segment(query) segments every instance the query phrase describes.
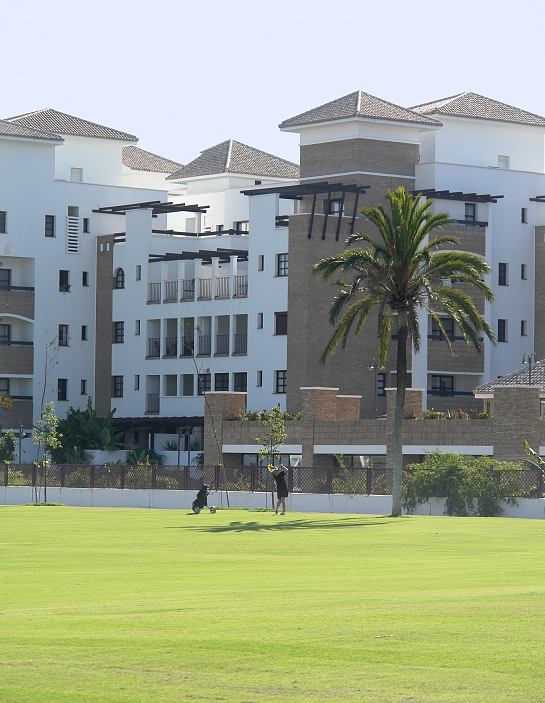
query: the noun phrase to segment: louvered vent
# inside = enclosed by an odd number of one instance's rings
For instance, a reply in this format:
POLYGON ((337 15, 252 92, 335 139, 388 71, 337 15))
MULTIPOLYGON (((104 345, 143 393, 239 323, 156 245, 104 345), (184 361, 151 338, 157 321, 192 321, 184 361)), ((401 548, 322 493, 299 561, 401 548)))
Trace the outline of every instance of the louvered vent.
POLYGON ((81 226, 81 218, 71 216, 67 216, 66 221, 66 230, 65 249, 66 253, 78 254, 80 250, 80 237, 82 229, 81 226))

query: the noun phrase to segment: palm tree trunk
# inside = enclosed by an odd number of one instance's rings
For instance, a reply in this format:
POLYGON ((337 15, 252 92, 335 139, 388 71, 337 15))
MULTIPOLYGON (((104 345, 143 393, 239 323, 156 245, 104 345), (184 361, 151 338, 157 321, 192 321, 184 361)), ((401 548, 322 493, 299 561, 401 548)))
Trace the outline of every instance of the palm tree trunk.
POLYGON ((407 360, 406 344, 408 335, 407 318, 407 310, 398 310, 398 317, 397 375, 397 386, 393 433, 393 481, 392 504, 392 516, 401 516, 402 483, 402 455, 403 433, 403 421, 405 398, 406 382, 407 360))

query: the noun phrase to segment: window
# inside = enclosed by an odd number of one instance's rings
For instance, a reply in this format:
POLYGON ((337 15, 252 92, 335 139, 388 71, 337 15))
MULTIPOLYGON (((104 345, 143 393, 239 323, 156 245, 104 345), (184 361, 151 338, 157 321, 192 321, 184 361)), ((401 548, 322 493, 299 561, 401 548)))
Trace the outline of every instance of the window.
POLYGON ((68 399, 67 386, 68 388, 68 379, 59 378, 58 380, 57 401, 67 401, 68 399))
POLYGON ((65 324, 59 324, 58 329, 58 347, 69 347, 69 326, 65 324))
POLYGON ((135 330, 134 334, 136 335, 140 335, 141 325, 140 320, 135 320, 135 330))
POLYGON ((476 220, 476 205, 472 203, 465 203, 465 221, 471 222, 475 222, 476 220))
POLYGON ((138 391, 140 388, 140 377, 137 373, 134 377, 134 390, 138 391))
POLYGON ((0 345, 5 346, 9 346, 11 339, 11 324, 0 324, 0 345))
POLYGON ((123 397, 123 383, 124 377, 116 375, 117 376, 113 376, 113 397, 119 398, 123 397))
POLYGON ((10 290, 11 286, 11 269, 6 269, 0 268, 0 290, 10 290))
POLYGON ((136 265, 135 278, 137 281, 141 280, 141 265, 136 265))
MULTIPOLYGON (((454 320, 451 318, 441 318, 441 323, 448 338, 451 342, 454 338, 454 320)), ((440 327, 436 320, 432 318, 432 332, 431 336, 433 341, 440 341, 444 340, 440 327)))
POLYGON ((256 387, 262 387, 262 371, 260 370, 257 371, 256 387))
POLYGON ((68 205, 67 210, 68 217, 79 217, 79 206, 69 206, 68 205))
POLYGON ((527 208, 521 208, 521 223, 528 223, 528 212, 527 208))
POLYGON ((81 168, 71 168, 70 171, 70 180, 73 182, 79 182, 79 183, 83 182, 83 169, 81 168))
POLYGON ((114 324, 114 343, 118 344, 119 343, 124 343, 124 321, 115 321, 114 324))
POLYGON ((182 378, 182 382, 181 386, 182 390, 182 396, 194 396, 194 378, 193 374, 183 374, 181 378, 182 378))
POLYGON ((247 392, 247 372, 238 372, 234 374, 234 392, 247 392))
POLYGON ((336 215, 340 215, 338 214, 344 215, 344 205, 341 200, 337 199, 329 200, 329 214, 336 215))
POLYGON ((229 373, 215 373, 215 391, 229 391, 229 373))
POLYGON ((276 272, 279 277, 288 275, 288 253, 282 253, 277 255, 277 272, 276 272))
POLYGON ((234 224, 234 229, 239 232, 248 232, 249 230, 249 221, 235 221, 234 224))
POLYGON ((224 225, 222 224, 220 224, 216 226, 216 230, 217 232, 221 232, 224 231, 224 225))
POLYGON ((83 395, 87 395, 87 380, 82 379, 80 382, 80 394, 83 395))
POLYGON ((70 292, 69 275, 70 271, 66 270, 59 270, 59 292, 70 292))
POLYGON ((83 271, 82 274, 82 286, 85 287, 89 287, 89 272, 85 271, 83 271))
POLYGON ((210 392, 211 388, 211 373, 207 373, 203 374, 198 374, 198 395, 204 395, 205 392, 210 392))
POLYGON ((527 321, 525 320, 521 320, 521 336, 527 336, 527 321))
POLYGON ((125 287, 125 276, 124 271, 122 268, 118 268, 115 275, 115 286, 114 284, 115 289, 124 289, 125 287))
POLYGON ((287 385, 287 370, 279 370, 275 372, 275 393, 286 393, 287 385))
POLYGON ((275 335, 287 335, 287 320, 288 312, 275 312, 275 335))
POLYGON ((264 269, 264 255, 258 255, 258 271, 263 271, 264 269))
POLYGON ((521 280, 527 280, 527 264, 521 264, 521 280))
POLYGON ((0 233, 6 233, 7 219, 7 212, 5 211, 0 211, 0 233))
POLYGON ((55 215, 45 215, 44 233, 46 237, 55 237, 55 215))
POLYGON ((257 315, 257 329, 263 329, 263 313, 261 312, 260 311, 257 315))
POLYGON ((386 373, 379 373, 381 372, 377 373, 377 395, 382 396, 386 395, 385 387, 386 389, 386 373))
POLYGON ((497 342, 507 342, 507 319, 498 319, 497 338, 497 342))
POLYGON ((81 340, 84 341, 88 341, 88 326, 86 325, 82 325, 81 330, 81 340))
POLYGON ((9 378, 0 378, 0 394, 5 395, 10 395, 10 389, 9 378))
POLYGON ((432 375, 432 386, 431 395, 446 396, 454 396, 454 376, 432 375))
POLYGON ((502 155, 498 155, 498 168, 501 169, 509 169, 509 156, 502 155))
POLYGON ((83 218, 83 233, 90 233, 90 218, 83 218))
POLYGON ((262 183, 262 181, 260 180, 255 180, 254 183, 254 185, 261 185, 262 183))
POLYGON ((508 263, 499 263, 498 268, 498 285, 503 286, 508 286, 508 263))

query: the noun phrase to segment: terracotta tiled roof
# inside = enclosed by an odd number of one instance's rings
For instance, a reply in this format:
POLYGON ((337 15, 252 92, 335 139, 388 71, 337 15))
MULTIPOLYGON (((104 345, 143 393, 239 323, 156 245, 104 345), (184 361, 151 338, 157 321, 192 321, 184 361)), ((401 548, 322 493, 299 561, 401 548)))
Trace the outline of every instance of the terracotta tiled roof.
POLYGON ((404 122, 408 123, 433 126, 440 126, 442 122, 386 101, 362 91, 357 91, 283 121, 279 126, 281 129, 286 128, 355 117, 404 122))
MULTIPOLYGON (((500 377, 492 380, 475 388, 473 393, 492 393, 495 386, 512 386, 529 385, 529 366, 525 364, 522 368, 500 377)), ((540 387, 541 391, 545 392, 545 359, 532 364, 531 371, 531 385, 540 387)))
POLYGON ((7 121, 26 127, 52 133, 59 134, 125 141, 139 141, 136 136, 85 120, 50 108, 40 110, 8 118, 7 121))
POLYGON ((454 116, 514 123, 525 125, 545 127, 545 117, 540 116, 472 92, 466 92, 454 96, 412 107, 411 110, 424 115, 439 115, 454 116))
POLYGON ((0 120, 0 135, 31 139, 37 139, 62 143, 62 137, 56 134, 53 134, 39 130, 26 127, 4 120, 0 120))
POLYGON ((122 148, 122 161, 124 165, 133 170, 151 172, 166 173, 171 174, 184 166, 177 162, 172 161, 132 145, 129 145, 122 148))
POLYGON ((172 180, 226 173, 234 173, 268 177, 286 178, 295 179, 299 177, 299 165, 233 140, 229 139, 201 152, 200 156, 168 177, 167 180, 172 180))

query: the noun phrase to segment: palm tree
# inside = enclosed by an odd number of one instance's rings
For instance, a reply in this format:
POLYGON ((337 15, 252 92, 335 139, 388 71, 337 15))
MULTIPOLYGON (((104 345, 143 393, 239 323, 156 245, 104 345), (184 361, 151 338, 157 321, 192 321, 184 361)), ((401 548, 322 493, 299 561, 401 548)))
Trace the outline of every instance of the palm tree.
POLYGON ((346 251, 322 260, 313 267, 312 273, 321 274, 326 283, 337 272, 352 275, 352 280, 336 280, 337 292, 330 309, 329 320, 335 327, 321 358, 324 363, 329 354, 334 354, 340 344, 344 348, 352 330, 357 338, 373 310, 377 308, 379 320, 378 344, 380 366, 386 363, 393 316, 397 313, 397 386, 393 438, 393 495, 392 516, 401 515, 402 438, 407 366, 406 345, 410 331, 415 352, 419 351, 421 343, 418 313, 423 308, 435 321, 452 354, 452 347, 437 312, 447 312, 458 326, 467 346, 473 344, 480 354, 484 348, 479 333, 484 332, 495 345, 496 341, 489 323, 478 312, 470 295, 457 288, 445 285, 445 278, 472 285, 490 303, 495 297, 483 278, 491 269, 487 263, 477 255, 462 251, 437 250, 441 247, 459 243, 456 237, 435 231, 453 222, 445 212, 431 213, 432 200, 423 201, 400 187, 387 193, 391 214, 387 214, 382 204, 374 208, 363 208, 359 211, 376 226, 379 236, 356 232, 346 240, 346 251))

